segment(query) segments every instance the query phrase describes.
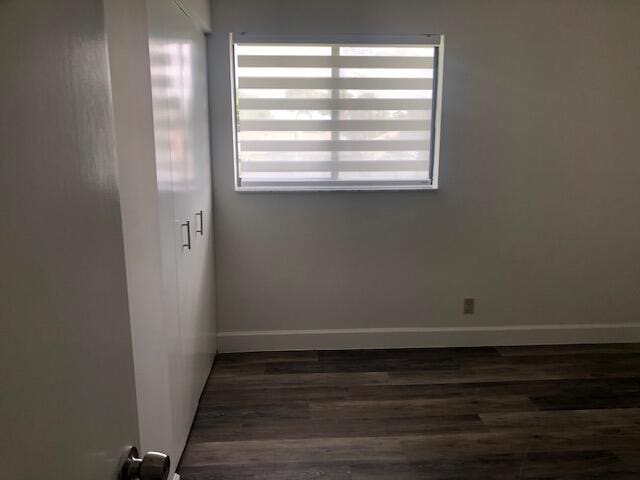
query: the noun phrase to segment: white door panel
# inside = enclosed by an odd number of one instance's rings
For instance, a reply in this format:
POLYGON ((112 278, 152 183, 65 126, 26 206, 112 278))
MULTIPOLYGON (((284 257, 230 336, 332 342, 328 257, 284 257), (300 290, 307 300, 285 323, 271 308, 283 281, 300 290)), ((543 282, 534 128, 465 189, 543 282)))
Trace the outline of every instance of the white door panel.
MULTIPOLYGON (((189 232, 190 247, 178 246, 177 258, 181 332, 190 419, 193 415, 205 381, 211 367, 214 329, 212 304, 213 292, 210 279, 212 275, 212 251, 208 248, 212 237, 198 232, 208 219, 211 208, 211 194, 208 111, 206 79, 206 49, 204 36, 174 3, 167 0, 167 5, 175 11, 169 26, 169 36, 177 47, 172 48, 175 53, 169 68, 173 76, 170 84, 175 86, 175 110, 170 118, 172 140, 172 165, 178 158, 178 168, 172 170, 179 173, 179 187, 174 195, 176 221, 183 223, 189 222, 189 232), (197 214, 202 210, 202 220, 197 214)), ((186 227, 182 227, 181 235, 185 234, 186 227)))
POLYGON ((191 290, 185 298, 192 305, 189 320, 194 323, 187 330, 186 346, 187 356, 191 358, 194 377, 191 392, 193 405, 197 404, 202 388, 210 370, 212 354, 214 348, 213 281, 213 262, 212 237, 210 229, 211 221, 211 185, 206 60, 206 44, 204 35, 196 29, 187 17, 183 15, 181 29, 182 37, 188 45, 189 72, 185 77, 185 90, 183 114, 186 127, 187 149, 194 188, 191 192, 188 204, 194 224, 192 241, 191 262, 184 262, 182 266, 185 274, 191 279, 191 290), (197 214, 202 211, 202 218, 197 214))
POLYGON ((174 346, 178 355, 174 362, 173 383, 178 391, 173 405, 174 429, 178 449, 184 446, 204 383, 210 370, 215 349, 214 339, 213 288, 213 255, 210 230, 211 194, 205 43, 204 36, 187 16, 170 0, 147 0, 154 110, 158 161, 167 167, 162 169, 169 173, 162 216, 165 227, 173 231, 174 244, 164 246, 166 259, 172 258, 171 279, 167 282, 168 296, 175 295, 176 320, 178 337, 174 346), (203 234, 198 232, 201 222, 197 214, 202 211, 203 234))
MULTIPOLYGON (((170 82, 169 60, 173 48, 168 40, 164 25, 167 12, 165 2, 147 1, 147 14, 153 105, 154 127, 162 248, 163 276, 168 341, 169 369, 169 380, 171 391, 171 407, 170 418, 173 433, 172 444, 172 457, 180 454, 186 438, 184 426, 188 421, 188 411, 183 399, 188 383, 187 379, 183 374, 185 367, 181 345, 180 318, 181 314, 178 293, 179 278, 177 272, 178 255, 182 254, 175 247, 183 243, 181 222, 177 220, 176 208, 181 182, 179 169, 180 165, 173 147, 172 128, 176 120, 170 117, 175 116, 176 102, 170 101, 169 90, 174 87, 170 82)), ((169 16, 174 13, 169 9, 169 16)))
POLYGON ((147 4, 147 17, 149 40, 149 53, 152 90, 156 168, 158 188, 162 261, 165 318, 171 404, 168 419, 171 423, 172 436, 171 441, 171 456, 177 459, 184 445, 184 425, 187 421, 187 413, 182 400, 186 386, 186 380, 182 374, 184 369, 180 341, 179 307, 178 296, 177 258, 175 245, 179 240, 180 227, 176 226, 175 215, 170 125, 169 120, 173 107, 170 103, 167 91, 169 87, 168 79, 167 48, 164 32, 161 26, 163 22, 162 11, 152 7, 156 6, 155 2, 147 4))
POLYGON ((0 477, 8 479, 115 480, 126 446, 138 443, 136 405, 113 125, 102 0, 60 0, 52 3, 38 0, 0 0, 0 196, 0 266, 0 390, 0 477))

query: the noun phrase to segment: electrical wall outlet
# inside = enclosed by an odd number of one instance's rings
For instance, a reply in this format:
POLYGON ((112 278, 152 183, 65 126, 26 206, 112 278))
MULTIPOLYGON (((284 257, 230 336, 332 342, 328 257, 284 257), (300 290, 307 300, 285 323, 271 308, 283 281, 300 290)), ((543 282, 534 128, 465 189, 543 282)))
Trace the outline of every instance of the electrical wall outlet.
POLYGON ((466 314, 474 314, 475 308, 475 298, 464 298, 463 309, 463 313, 466 314))

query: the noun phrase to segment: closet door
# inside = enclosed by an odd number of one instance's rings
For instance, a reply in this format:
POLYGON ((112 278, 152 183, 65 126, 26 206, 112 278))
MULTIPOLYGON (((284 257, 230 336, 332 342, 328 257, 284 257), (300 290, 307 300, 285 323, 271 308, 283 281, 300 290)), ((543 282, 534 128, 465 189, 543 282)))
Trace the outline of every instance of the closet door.
POLYGON ((213 259, 210 230, 211 222, 211 190, 205 44, 204 36, 184 13, 172 0, 147 0, 156 139, 156 149, 163 230, 163 257, 167 302, 170 308, 168 329, 172 338, 171 374, 173 422, 177 448, 181 450, 186 441, 199 398, 211 366, 215 351, 214 334, 215 329, 213 305, 213 259))
POLYGON ((177 236, 177 264, 181 338, 189 415, 193 415, 212 362, 214 330, 212 300, 214 295, 212 281, 213 254, 211 246, 211 190, 205 37, 185 14, 173 2, 165 1, 175 11, 167 35, 176 43, 168 60, 168 70, 171 74, 168 92, 172 113, 170 117, 171 159, 174 182, 174 204, 177 236))
MULTIPOLYGON (((190 320, 192 324, 188 331, 194 335, 188 340, 187 349, 194 372, 192 395, 193 404, 197 403, 211 368, 212 355, 215 351, 214 268, 211 163, 210 159, 209 114, 207 77, 206 38, 189 20, 184 25, 185 38, 189 38, 190 52, 189 60, 190 68, 187 91, 191 94, 185 97, 184 107, 184 115, 187 127, 187 142, 193 173, 192 177, 194 184, 193 195, 190 200, 194 229, 191 252, 193 263, 187 273, 194 279, 189 299, 194 310, 190 320)), ((183 20, 188 20, 184 15, 183 20)))
POLYGON ((178 458, 184 446, 187 434, 185 430, 189 422, 189 413, 185 399, 188 384, 184 374, 185 366, 181 337, 177 266, 178 259, 183 253, 176 248, 181 242, 179 236, 180 224, 176 219, 176 193, 181 185, 179 164, 176 160, 180 158, 172 129, 177 122, 176 95, 176 74, 170 69, 171 57, 175 55, 176 46, 168 34, 168 25, 175 13, 167 0, 148 0, 147 5, 147 15, 153 107, 156 166, 161 233, 163 285, 163 307, 165 311, 170 390, 171 392, 172 456, 178 458))

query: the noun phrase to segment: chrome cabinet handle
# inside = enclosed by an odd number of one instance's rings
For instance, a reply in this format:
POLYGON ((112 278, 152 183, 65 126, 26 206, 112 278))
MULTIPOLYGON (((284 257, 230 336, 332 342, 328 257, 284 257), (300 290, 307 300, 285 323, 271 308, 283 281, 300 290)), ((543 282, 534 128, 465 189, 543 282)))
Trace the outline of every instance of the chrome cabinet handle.
POLYGON ((186 227, 187 235, 187 242, 186 244, 184 243, 183 242, 182 247, 188 247, 186 248, 190 250, 191 248, 191 243, 190 226, 190 222, 188 221, 185 222, 187 223, 183 223, 182 226, 182 227, 186 227))
POLYGON ((201 210, 195 214, 196 218, 199 216, 200 220, 200 227, 196 229, 196 233, 198 233, 201 235, 203 235, 203 211, 201 210))

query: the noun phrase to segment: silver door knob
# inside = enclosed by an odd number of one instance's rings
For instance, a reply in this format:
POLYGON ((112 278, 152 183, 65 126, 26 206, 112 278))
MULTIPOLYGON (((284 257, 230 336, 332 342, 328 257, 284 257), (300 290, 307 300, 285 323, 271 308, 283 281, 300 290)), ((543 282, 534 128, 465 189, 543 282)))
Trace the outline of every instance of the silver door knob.
POLYGON ((121 471, 120 480, 167 480, 170 468, 170 460, 169 456, 158 452, 147 452, 142 458, 138 458, 138 452, 135 447, 131 447, 127 458, 124 463, 121 471))

